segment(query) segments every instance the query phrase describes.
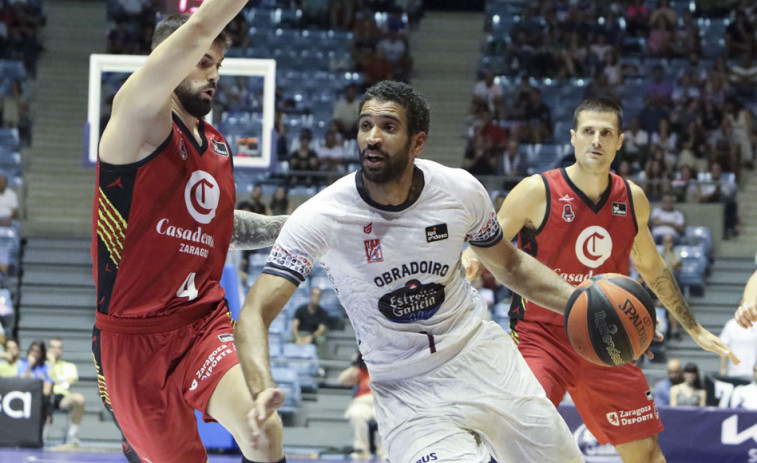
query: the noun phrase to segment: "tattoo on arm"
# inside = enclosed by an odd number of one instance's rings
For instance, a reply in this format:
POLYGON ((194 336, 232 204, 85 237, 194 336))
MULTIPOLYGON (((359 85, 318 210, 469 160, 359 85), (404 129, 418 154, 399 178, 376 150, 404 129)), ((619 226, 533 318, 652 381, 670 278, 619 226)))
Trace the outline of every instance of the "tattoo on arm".
POLYGON ((669 268, 665 268, 658 277, 648 283, 658 297, 662 302, 675 317, 687 330, 696 326, 697 323, 695 318, 683 296, 673 275, 669 268))
POLYGON ((234 210, 234 227, 231 240, 230 250, 248 250, 264 248, 273 245, 283 225, 289 216, 266 216, 246 211, 234 210))

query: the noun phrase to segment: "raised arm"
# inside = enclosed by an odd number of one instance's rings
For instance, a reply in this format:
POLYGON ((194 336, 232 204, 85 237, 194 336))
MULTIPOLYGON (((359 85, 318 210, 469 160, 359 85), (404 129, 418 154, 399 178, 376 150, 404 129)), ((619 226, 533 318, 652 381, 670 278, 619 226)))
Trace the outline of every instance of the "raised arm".
POLYGON ((699 324, 696 319, 679 288, 672 271, 668 268, 658 251, 648 227, 649 213, 649 203, 643 191, 636 185, 629 181, 633 198, 635 213, 638 225, 638 232, 634 241, 631 256, 640 274, 669 312, 675 317, 701 348, 715 353, 721 356, 729 356, 734 363, 738 364, 739 360, 733 353, 722 341, 699 324))
POLYGON ((222 56, 210 57, 207 52, 223 29, 241 10, 248 0, 205 0, 200 7, 187 21, 152 51, 144 65, 129 77, 115 96, 110 121, 103 134, 100 144, 100 157, 105 162, 116 164, 132 163, 145 158, 167 138, 171 129, 171 93, 197 67, 219 66, 222 56))
POLYGON ((230 250, 250 250, 263 248, 272 246, 278 236, 281 229, 289 216, 266 216, 247 211, 239 210, 234 210, 234 227, 230 246, 230 250))
POLYGON ((283 402, 284 398, 282 390, 277 389, 273 380, 269 363, 268 332, 271 323, 284 307, 296 289, 295 285, 284 278, 263 273, 257 280, 246 299, 235 327, 235 341, 241 366, 245 377, 246 383, 256 403, 248 418, 253 431, 253 445, 257 445, 260 434, 260 427, 283 402))

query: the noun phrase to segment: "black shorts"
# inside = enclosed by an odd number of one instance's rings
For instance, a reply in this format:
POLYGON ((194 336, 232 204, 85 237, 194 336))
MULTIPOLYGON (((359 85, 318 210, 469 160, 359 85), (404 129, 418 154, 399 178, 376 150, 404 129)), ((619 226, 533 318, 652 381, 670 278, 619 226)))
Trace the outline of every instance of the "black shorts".
POLYGON ((52 405, 54 410, 60 409, 60 404, 62 400, 66 397, 66 395, 60 394, 53 394, 52 399, 52 405))

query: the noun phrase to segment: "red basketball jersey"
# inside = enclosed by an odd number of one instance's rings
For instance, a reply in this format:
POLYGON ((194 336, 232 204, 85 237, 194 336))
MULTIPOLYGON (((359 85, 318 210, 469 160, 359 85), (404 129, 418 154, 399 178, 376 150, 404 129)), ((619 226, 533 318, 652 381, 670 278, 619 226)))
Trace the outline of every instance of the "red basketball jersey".
MULTIPOLYGON (((548 199, 544 221, 537 230, 522 229, 518 236, 519 247, 555 271, 569 283, 576 285, 595 275, 610 272, 628 274, 630 254, 638 228, 635 216, 630 188, 626 181, 617 175, 610 173, 609 186, 595 205, 570 179, 563 168, 543 172, 542 177, 545 184, 548 199)), ((515 297, 509 313, 512 322, 522 319, 529 321, 563 325, 563 316, 522 298, 515 297)))
POLYGON ((142 161, 126 165, 97 164, 97 187, 94 204, 92 246, 93 269, 97 292, 97 309, 99 313, 116 317, 140 318, 173 315, 190 321, 198 316, 197 307, 215 307, 225 296, 220 280, 232 233, 235 198, 231 152, 222 135, 203 121, 199 121, 200 145, 178 117, 174 115, 172 132, 156 151, 142 161))

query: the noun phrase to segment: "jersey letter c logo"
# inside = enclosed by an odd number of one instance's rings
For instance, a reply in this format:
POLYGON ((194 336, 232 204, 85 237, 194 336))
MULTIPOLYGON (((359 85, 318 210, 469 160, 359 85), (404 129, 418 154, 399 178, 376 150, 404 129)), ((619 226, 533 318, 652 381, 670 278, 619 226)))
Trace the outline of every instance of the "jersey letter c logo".
POLYGON ((608 231, 599 226, 590 226, 581 232, 576 240, 575 249, 576 255, 579 261, 584 265, 590 268, 597 268, 603 264, 610 256, 612 252, 612 239, 608 231))
POLYGON ((220 189, 215 179, 209 173, 199 170, 193 172, 185 188, 185 202, 189 213, 196 221, 202 224, 208 224, 214 218, 220 197, 220 189))

